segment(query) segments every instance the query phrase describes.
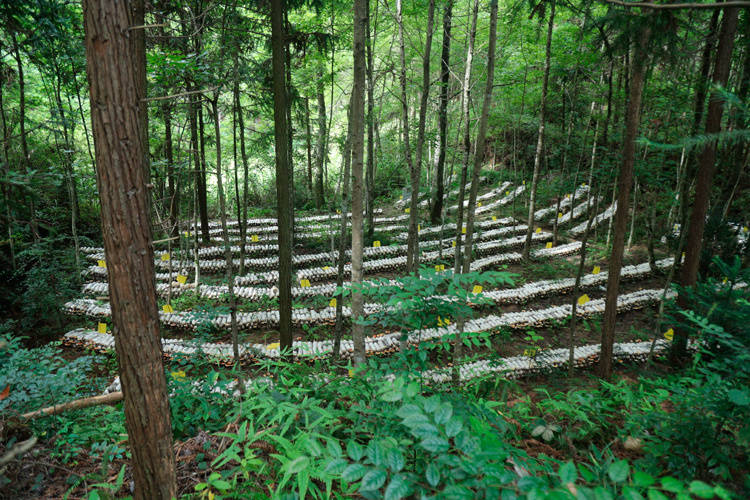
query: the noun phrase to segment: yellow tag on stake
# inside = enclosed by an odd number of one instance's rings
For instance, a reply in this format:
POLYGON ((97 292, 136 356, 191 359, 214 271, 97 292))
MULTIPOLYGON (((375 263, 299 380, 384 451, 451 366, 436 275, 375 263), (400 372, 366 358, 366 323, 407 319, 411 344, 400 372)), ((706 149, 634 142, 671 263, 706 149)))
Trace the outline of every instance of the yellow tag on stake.
POLYGON ((258 235, 252 235, 251 238, 251 242, 258 242, 259 240, 259 239, 258 235))
POLYGON ((105 268, 107 267, 106 262, 105 260, 98 260, 98 267, 105 268))
POLYGON ((181 284, 186 284, 187 278, 187 276, 178 274, 176 278, 177 282, 181 284))
POLYGON ((270 350, 277 349, 280 347, 280 343, 279 344, 278 342, 269 344, 266 346, 266 350, 270 350))
POLYGON ((494 216, 492 216, 492 221, 497 221, 497 216, 492 215, 494 216))
POLYGON ((303 288, 310 287, 311 285, 309 279, 303 279, 301 280, 300 281, 300 286, 303 288))
POLYGON ((378 248, 376 247, 381 247, 381 242, 379 240, 375 240, 374 242, 373 240, 373 247, 378 248))
POLYGON ((101 334, 106 334, 107 332, 107 324, 105 323, 100 322, 98 323, 97 332, 101 334))
POLYGON ((538 227, 535 231, 535 233, 540 234, 542 232, 542 228, 540 227, 538 227))
POLYGON ((161 260, 164 261, 169 261, 171 257, 169 253, 165 253, 161 255, 161 260))
POLYGON ((466 227, 462 227, 462 234, 466 234, 467 230, 466 227))
POLYGON ((454 247, 456 247, 456 242, 454 239, 452 242, 452 247, 456 248, 454 247))
POLYGON ((664 333, 664 337, 669 341, 672 341, 674 336, 674 330, 671 328, 664 333))
POLYGON ((166 304, 162 306, 162 308, 163 312, 168 313, 173 313, 174 311, 171 305, 170 304, 166 304))
POLYGON ((478 294, 482 292, 483 288, 481 285, 474 285, 472 293, 474 294, 478 294))
POLYGON ((476 204, 477 208, 478 208, 482 206, 482 202, 477 202, 477 206, 476 204))
POLYGON ((597 275, 595 274, 599 274, 601 270, 600 267, 601 266, 594 266, 593 271, 592 269, 592 274, 597 275))
POLYGON ((334 307, 334 309, 337 305, 337 300, 336 298, 332 298, 329 303, 329 307, 334 307))
POLYGON ((553 247, 553 243, 551 242, 547 242, 546 244, 546 248, 549 249, 551 249, 553 247))
POLYGON ((410 212, 410 208, 406 208, 405 211, 405 213, 409 214, 410 212))
POLYGON ((584 294, 579 297, 577 302, 579 306, 582 306, 590 301, 590 299, 587 294, 584 294))

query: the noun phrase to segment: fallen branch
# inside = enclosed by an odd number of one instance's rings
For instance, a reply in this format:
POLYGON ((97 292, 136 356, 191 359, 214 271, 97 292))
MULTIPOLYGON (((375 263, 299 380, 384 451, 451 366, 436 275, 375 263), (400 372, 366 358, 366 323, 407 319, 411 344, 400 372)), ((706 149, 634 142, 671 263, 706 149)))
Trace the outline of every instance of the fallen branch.
POLYGON ((0 458, 0 466, 4 467, 0 469, 0 473, 5 473, 5 465, 10 462, 14 459, 21 456, 27 452, 37 443, 37 439, 34 435, 30 439, 20 442, 16 443, 14 447, 12 448, 0 458))
POLYGON ((120 391, 110 393, 81 399, 37 410, 21 415, 22 419, 27 420, 42 416, 46 416, 58 414, 70 410, 87 408, 93 406, 117 403, 123 399, 123 393, 120 391))

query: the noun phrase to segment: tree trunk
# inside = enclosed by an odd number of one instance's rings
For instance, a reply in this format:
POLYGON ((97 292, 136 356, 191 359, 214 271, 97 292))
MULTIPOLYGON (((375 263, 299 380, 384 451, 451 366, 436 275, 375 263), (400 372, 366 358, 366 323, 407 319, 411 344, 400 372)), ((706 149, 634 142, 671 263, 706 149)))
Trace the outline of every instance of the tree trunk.
POLYGON ((443 19, 443 31, 441 61, 441 83, 439 99, 438 121, 439 149, 435 172, 435 181, 436 189, 434 198, 431 208, 430 218, 433 225, 440 224, 444 200, 444 170, 447 142, 447 112, 450 69, 450 53, 453 0, 448 0, 445 9, 443 19))
MULTIPOLYGON (((454 262, 454 273, 458 274, 462 268, 462 243, 465 188, 471 151, 470 94, 471 75, 474 45, 476 34, 478 11, 478 0, 475 0, 471 20, 471 25, 467 47, 466 64, 462 90, 462 113, 464 117, 465 125, 464 139, 463 144, 464 148, 463 163, 460 178, 458 202, 457 215, 457 231, 455 243, 454 262)), ((461 348, 461 344, 456 342, 456 357, 459 356, 458 352, 461 348)))
POLYGON ((314 196, 312 167, 311 136, 310 117, 309 98, 305 97, 304 99, 305 125, 306 132, 305 136, 306 140, 307 166, 307 178, 306 176, 308 191, 312 199, 314 196))
MULTIPOLYGON (((198 208, 200 223, 200 230, 203 241, 209 241, 210 237, 207 212, 201 208, 202 206, 200 202, 201 197, 200 193, 205 191, 205 177, 203 176, 200 162, 198 132, 197 117, 197 101, 195 95, 189 95, 189 104, 188 115, 190 130, 190 138, 193 162, 196 197, 198 208)), ((197 226, 194 231, 198 232, 197 226)))
POLYGON ((174 170, 174 162, 172 132, 171 107, 166 104, 162 104, 162 115, 164 120, 165 130, 165 151, 166 169, 168 184, 169 213, 170 229, 169 233, 172 238, 178 236, 178 217, 179 195, 176 186, 176 176, 174 170))
MULTIPOLYGON (((715 140, 706 145, 700 154, 695 186, 695 192, 687 235, 685 257, 680 276, 680 285, 684 288, 693 287, 697 279, 706 216, 715 168, 717 144, 715 140)), ((729 8, 724 10, 713 73, 713 83, 722 88, 726 88, 731 65, 731 59, 739 12, 739 8, 729 8)), ((720 133, 724 102, 719 93, 712 90, 706 117, 705 135, 720 133)), ((686 356, 687 340, 687 332, 682 329, 676 329, 671 357, 675 363, 686 356)), ((688 298, 681 294, 678 298, 678 305, 683 308, 689 307, 688 298)))
MULTIPOLYGON (((199 167, 200 183, 198 193, 199 205, 201 217, 201 226, 203 243, 210 244, 210 233, 208 219, 207 186, 207 169, 205 153, 205 141, 203 111, 203 105, 198 101, 197 108, 198 121, 199 163, 199 167)), ((225 239, 228 236, 224 235, 225 239)))
POLYGON ((285 53, 284 8, 281 0, 273 0, 271 4, 272 42, 272 64, 273 82, 276 176, 279 260, 279 305, 280 319, 279 328, 281 349, 291 353, 292 345, 292 316, 291 311, 292 301, 291 290, 292 268, 291 213, 291 204, 288 173, 289 167, 289 142, 287 116, 287 94, 285 73, 285 53))
POLYGON ((124 397, 125 420, 131 452, 136 499, 170 499, 176 496, 175 466, 166 382, 162 358, 149 207, 148 176, 145 134, 146 106, 143 101, 146 87, 144 31, 130 29, 144 24, 144 0, 134 0, 129 3, 85 0, 83 5, 85 38, 91 107, 91 114, 98 168, 97 176, 101 205, 102 228, 106 256, 115 345, 124 397))
POLYGON ((243 182, 242 205, 242 216, 239 222, 240 226, 240 234, 241 238, 240 245, 240 261, 241 269, 240 274, 244 274, 244 270, 246 251, 246 245, 248 217, 248 203, 249 163, 246 148, 244 118, 241 103, 241 97, 239 93, 239 86, 237 86, 236 97, 237 114, 240 142, 240 153, 243 166, 243 182))
POLYGON ((651 33, 650 27, 646 26, 641 33, 637 43, 633 66, 633 71, 629 86, 628 106, 626 112, 626 131, 623 143, 623 159, 618 180, 618 198, 615 216, 613 245, 609 263, 605 310, 603 321, 599 371, 602 377, 609 378, 612 372, 613 349, 619 287, 630 196, 633 180, 636 140, 640 118, 642 94, 645 81, 646 65, 648 54, 647 48, 651 33))
MULTIPOLYGON (((427 29, 423 61, 422 89, 420 106, 416 148, 416 159, 411 172, 412 195, 410 201, 410 213, 408 234, 407 265, 407 272, 418 272, 419 258, 419 242, 418 229, 419 199, 423 153, 424 149, 425 124, 430 86, 430 60, 434 20, 435 0, 430 0, 428 5, 427 22, 427 29)), ((404 28, 401 23, 401 30, 404 28)))
MULTIPOLYGON (((364 111, 365 89, 365 41, 367 0, 354 0, 353 54, 354 72, 354 82, 351 101, 352 147, 352 272, 351 280, 353 287, 361 287, 363 275, 363 170, 364 148, 364 111)), ((354 288, 352 295, 352 336, 354 343, 354 353, 353 360, 355 365, 363 364, 365 360, 364 326, 355 320, 363 315, 364 303, 364 297, 360 288, 354 288)), ((400 0, 397 0, 399 7, 400 11, 400 0)))
POLYGON ((228 285, 229 295, 230 321, 232 345, 236 372, 238 376, 238 391, 243 394, 245 388, 241 369, 239 349, 237 314, 237 301, 234 292, 234 285, 233 260, 227 222, 225 194, 223 189, 222 168, 222 153, 221 144, 220 121, 218 106, 219 92, 216 91, 211 102, 214 125, 216 148, 216 173, 221 225, 224 236, 223 240, 224 252, 226 263, 226 280, 228 285))
POLYGON ((317 170, 315 197, 315 205, 317 209, 322 209, 325 202, 324 195, 324 164, 327 156, 326 147, 327 137, 326 114, 326 109, 323 80, 324 72, 322 64, 321 66, 318 82, 317 94, 318 108, 318 138, 316 154, 317 170))
MULTIPOLYGON (((373 49, 376 39, 376 33, 371 35, 369 8, 369 0, 365 10, 366 18, 366 27, 367 89, 367 153, 366 174, 365 176, 366 194, 365 198, 366 220, 365 226, 366 230, 365 241, 370 242, 373 240, 374 227, 374 177, 375 173, 374 134, 374 64, 373 49)), ((376 10, 378 2, 376 1, 376 10)))
POLYGON ((547 32, 545 55, 545 62, 541 94, 541 104, 537 142, 535 154, 534 167, 530 189, 526 237, 523 249, 523 259, 528 260, 530 256, 530 251, 534 229, 534 216, 538 181, 541 164, 544 139, 546 112, 546 105, 551 58, 551 47, 555 13, 555 1, 552 0, 547 32))

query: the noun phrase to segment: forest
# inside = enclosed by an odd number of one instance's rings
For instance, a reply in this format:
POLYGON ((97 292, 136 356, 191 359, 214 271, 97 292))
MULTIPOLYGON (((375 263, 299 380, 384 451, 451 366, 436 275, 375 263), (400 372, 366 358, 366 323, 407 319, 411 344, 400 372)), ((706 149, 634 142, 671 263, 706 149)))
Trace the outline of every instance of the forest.
POLYGON ((40 0, 0 0, 0 498, 273 499, 741 499, 750 497, 750 0, 40 0))

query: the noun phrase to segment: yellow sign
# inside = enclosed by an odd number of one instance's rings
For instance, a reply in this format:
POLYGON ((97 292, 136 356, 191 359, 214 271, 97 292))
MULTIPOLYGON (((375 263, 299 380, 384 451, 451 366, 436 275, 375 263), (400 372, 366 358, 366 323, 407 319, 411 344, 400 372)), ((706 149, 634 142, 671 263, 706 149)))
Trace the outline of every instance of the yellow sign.
POLYGON ((406 208, 405 211, 405 213, 409 214, 410 212, 410 208, 406 208))
POLYGON ((593 271, 592 269, 592 274, 597 275, 595 274, 599 274, 601 270, 600 267, 601 266, 594 266, 593 271))
POLYGON ((667 340, 672 341, 674 336, 674 330, 671 328, 664 333, 664 336, 667 340))
POLYGON ((323 268, 321 269, 325 270, 329 270, 330 268, 330 266, 323 266, 323 268))
POLYGON ((541 227, 539 227, 534 231, 538 234, 542 232, 542 231, 541 227))
POLYGON ((570 198, 570 194, 566 194, 565 197, 567 199, 569 199, 570 198))
POLYGON ((381 242, 379 240, 375 240, 374 242, 373 240, 373 247, 378 248, 376 247, 381 247, 381 242))
POLYGON ((582 306, 590 301, 590 299, 587 294, 584 294, 579 297, 577 302, 579 306, 582 306))
POLYGON ((744 226, 742 229, 742 232, 746 233, 750 231, 750 227, 749 229, 748 226, 744 226))
POLYGON ((467 230, 466 227, 462 227, 462 234, 466 234, 467 230))
POLYGON ((558 212, 558 219, 563 217, 563 216, 562 212, 558 212))
POLYGON ((168 313, 173 313, 174 311, 171 305, 170 304, 166 304, 162 306, 162 308, 163 312, 168 313))
POLYGON ((454 239, 452 242, 452 247, 456 247, 456 242, 454 239))
POLYGON ((403 200, 403 195, 400 195, 399 200, 403 200))
POLYGON ((477 202, 477 206, 476 204, 477 208, 478 208, 482 206, 482 202, 477 202))
POLYGON ((280 347, 280 343, 276 342, 277 343, 272 343, 267 345, 266 348, 268 350, 278 349, 280 347))
POLYGON ((421 225, 419 224, 418 223, 417 232, 420 232, 421 230, 421 225))
POLYGON ((176 278, 177 282, 178 282, 181 284, 186 284, 187 278, 187 276, 178 274, 176 278))
POLYGON ((180 379, 185 379, 186 377, 185 371, 181 370, 172 372, 171 373, 172 378, 182 380, 180 379))
POLYGON ((300 281, 300 286, 303 288, 310 287, 311 285, 309 279, 303 279, 301 280, 300 281))
POLYGON ((435 265, 435 268, 436 272, 446 271, 445 270, 445 265, 443 264, 438 264, 440 265, 435 265))
POLYGON ((477 294, 481 293, 483 289, 484 288, 480 285, 474 285, 472 293, 477 294))
POLYGON ((259 236, 257 235, 252 235, 251 238, 251 242, 258 242, 259 240, 259 236))
POLYGON ((506 191, 505 194, 507 196, 509 196, 510 195, 510 191, 506 191))
POLYGON ((171 257, 169 253, 165 253, 161 255, 161 260, 164 261, 169 261, 171 257))
POLYGON ((355 373, 356 372, 352 369, 348 369, 348 376, 351 377, 349 378, 354 377, 355 373))
POLYGON ((494 216, 492 216, 492 221, 497 221, 497 216, 492 215, 494 216))
POLYGON ((185 238, 186 236, 186 238, 191 236, 191 233, 187 231, 184 231, 183 234, 185 238))
POLYGON ((106 262, 105 260, 98 260, 98 267, 105 268, 107 267, 106 262))
POLYGON ((337 305, 337 300, 336 298, 332 298, 329 303, 329 307, 334 307, 334 309, 337 305))
POLYGON ((437 324, 439 327, 448 326, 452 323, 451 322, 449 318, 444 318, 444 319, 439 316, 437 318, 437 324))
POLYGON ((726 278, 725 276, 722 281, 722 284, 727 284, 728 280, 727 276, 726 278))
POLYGON ((553 243, 551 242, 547 242, 546 244, 546 248, 549 249, 551 249, 553 247, 553 243))
POLYGON ((524 349, 524 356, 529 357, 534 357, 536 354, 537 353, 537 349, 536 348, 532 348, 530 349, 524 349))
POLYGON ((101 334, 106 334, 107 332, 107 324, 105 323, 100 322, 98 323, 97 332, 101 334))

